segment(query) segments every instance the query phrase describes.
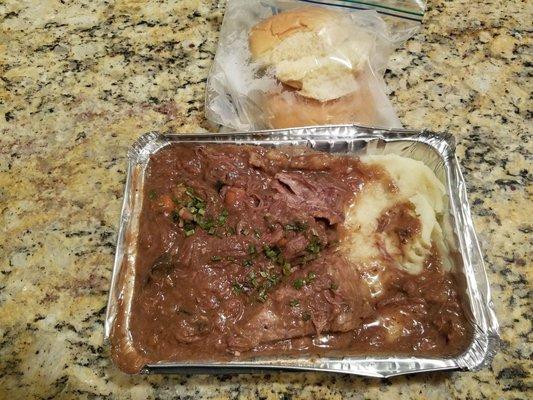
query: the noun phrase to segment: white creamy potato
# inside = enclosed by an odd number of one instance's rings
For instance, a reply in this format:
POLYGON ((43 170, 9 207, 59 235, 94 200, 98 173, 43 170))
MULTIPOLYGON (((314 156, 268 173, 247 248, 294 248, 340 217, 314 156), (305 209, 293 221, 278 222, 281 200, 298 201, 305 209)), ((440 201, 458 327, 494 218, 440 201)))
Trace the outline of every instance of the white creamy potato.
POLYGON ((381 181, 373 181, 366 184, 363 190, 355 197, 346 214, 345 226, 347 234, 341 246, 348 259, 360 267, 364 277, 373 294, 377 296, 381 291, 380 277, 387 266, 391 264, 412 274, 419 274, 423 269, 425 261, 431 252, 432 244, 436 246, 441 256, 443 270, 450 270, 450 265, 447 246, 444 241, 440 222, 444 208, 445 188, 428 166, 419 161, 391 154, 385 155, 364 156, 360 158, 365 164, 378 165, 388 172, 396 190, 385 187, 381 181), (380 220, 388 211, 393 212, 403 204, 403 216, 417 223, 416 235, 407 235, 399 241, 396 233, 381 229, 380 220))

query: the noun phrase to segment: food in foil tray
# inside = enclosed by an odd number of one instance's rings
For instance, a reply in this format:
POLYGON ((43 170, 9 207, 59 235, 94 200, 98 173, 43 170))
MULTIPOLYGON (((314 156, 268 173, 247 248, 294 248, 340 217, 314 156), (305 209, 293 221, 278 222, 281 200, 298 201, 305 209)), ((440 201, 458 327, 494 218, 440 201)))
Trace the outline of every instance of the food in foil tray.
POLYGON ((448 243, 441 228, 446 199, 444 187, 431 170, 421 162, 396 155, 351 156, 330 154, 305 148, 284 146, 276 148, 249 145, 207 144, 170 144, 151 156, 144 179, 143 203, 139 223, 133 295, 130 306, 118 311, 127 317, 128 330, 116 327, 111 336, 112 354, 117 365, 124 371, 137 372, 145 365, 163 361, 206 361, 247 360, 263 356, 300 355, 337 357, 352 355, 426 356, 449 357, 462 353, 472 341, 472 327, 465 317, 448 243))

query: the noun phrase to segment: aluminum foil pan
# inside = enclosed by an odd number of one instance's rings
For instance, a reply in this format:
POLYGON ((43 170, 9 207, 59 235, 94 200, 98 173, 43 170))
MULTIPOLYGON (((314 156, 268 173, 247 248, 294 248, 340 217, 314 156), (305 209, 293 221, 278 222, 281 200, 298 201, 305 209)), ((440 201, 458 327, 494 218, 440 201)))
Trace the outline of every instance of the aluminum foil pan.
POLYGON ((452 135, 403 130, 379 130, 351 125, 314 127, 242 133, 194 134, 164 135, 152 132, 144 135, 134 144, 128 155, 129 162, 114 265, 105 323, 105 338, 108 343, 114 325, 117 321, 120 301, 125 322, 131 305, 135 270, 136 244, 145 170, 150 156, 171 143, 213 143, 250 144, 267 146, 294 145, 304 145, 315 149, 332 153, 357 154, 396 154, 421 161, 431 168, 446 187, 448 196, 448 212, 443 223, 444 235, 455 250, 455 268, 467 315, 474 329, 472 342, 464 353, 454 358, 438 358, 369 356, 332 358, 326 357, 271 357, 248 361, 211 362, 207 363, 189 362, 160 363, 143 367, 142 373, 238 373, 270 370, 315 371, 343 373, 375 377, 387 377, 409 373, 456 369, 478 369, 489 364, 498 347, 498 325, 490 295, 490 289, 485 270, 482 256, 472 221, 465 184, 455 153, 455 143, 452 135))

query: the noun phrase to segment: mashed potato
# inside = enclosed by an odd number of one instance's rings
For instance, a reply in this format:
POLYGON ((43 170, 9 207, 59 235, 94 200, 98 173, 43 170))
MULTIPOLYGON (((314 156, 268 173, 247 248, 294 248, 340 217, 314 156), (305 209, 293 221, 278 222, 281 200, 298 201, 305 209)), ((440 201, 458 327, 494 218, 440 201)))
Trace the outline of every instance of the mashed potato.
POLYGON ((381 292, 380 275, 391 264, 412 274, 419 274, 423 269, 425 261, 430 254, 432 245, 436 246, 441 256, 443 269, 449 270, 450 266, 447 247, 443 239, 441 223, 445 199, 445 188, 432 171, 422 162, 392 154, 386 155, 365 156, 360 159, 365 163, 380 166, 388 172, 394 186, 393 190, 379 181, 369 182, 355 198, 347 211, 345 226, 347 234, 341 246, 349 259, 360 267, 370 288, 376 295, 381 292), (382 230, 383 216, 398 209, 403 206, 402 219, 413 221, 416 229, 404 235, 401 227, 394 230, 382 230))

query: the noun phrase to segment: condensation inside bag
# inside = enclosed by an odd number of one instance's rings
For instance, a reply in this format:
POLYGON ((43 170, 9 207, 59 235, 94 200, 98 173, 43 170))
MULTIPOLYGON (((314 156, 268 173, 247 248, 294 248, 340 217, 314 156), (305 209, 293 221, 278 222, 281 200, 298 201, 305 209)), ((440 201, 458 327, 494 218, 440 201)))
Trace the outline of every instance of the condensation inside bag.
POLYGON ((332 6, 321 7, 300 1, 255 1, 230 0, 227 6, 216 56, 208 79, 206 101, 206 116, 212 122, 227 128, 244 131, 301 126, 348 123, 387 128, 397 128, 401 125, 387 96, 383 75, 390 55, 399 44, 415 32, 419 23, 379 14, 374 10, 357 10, 332 6))

